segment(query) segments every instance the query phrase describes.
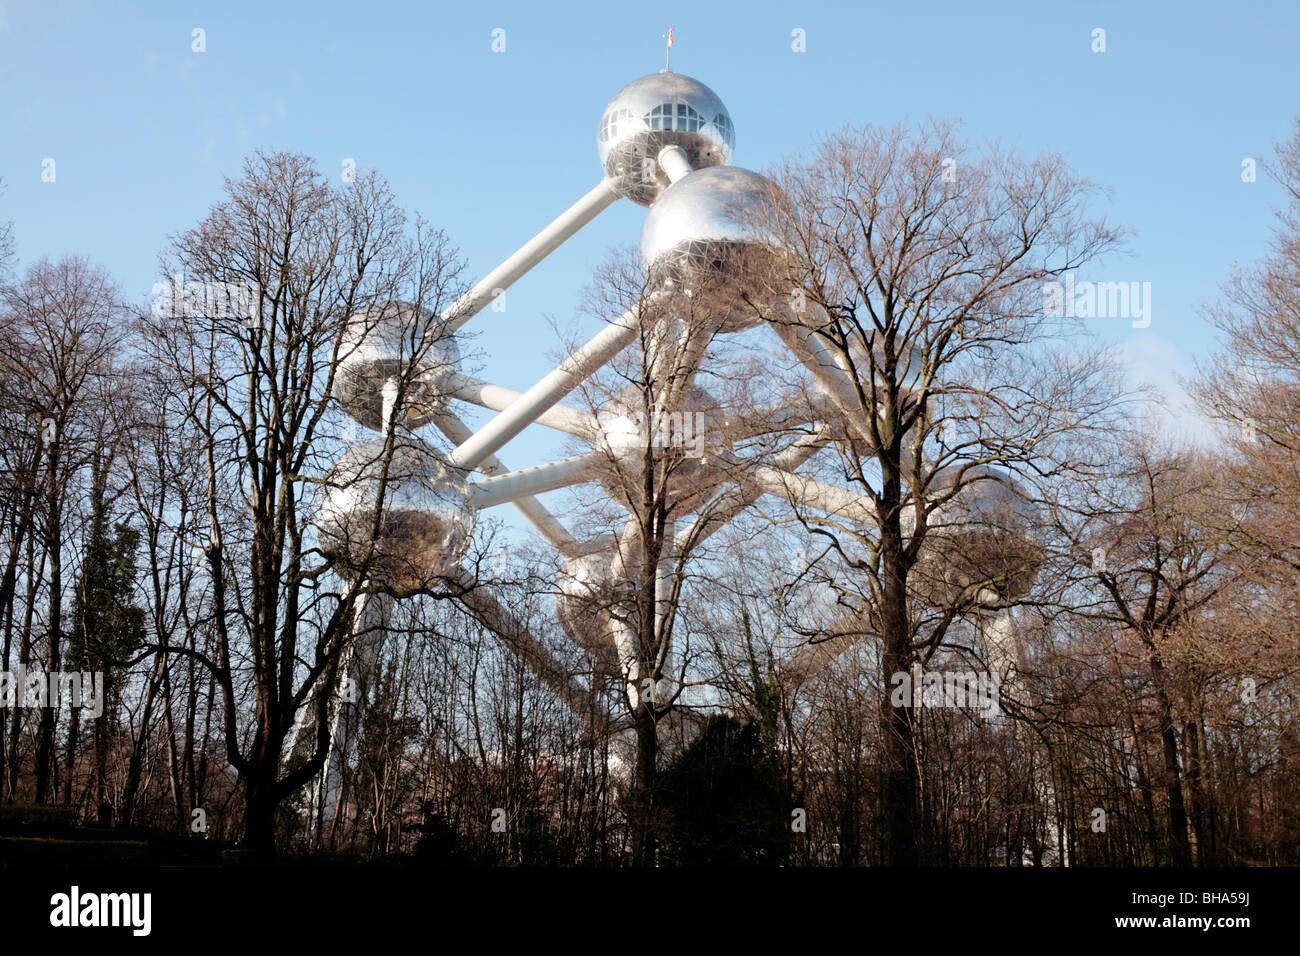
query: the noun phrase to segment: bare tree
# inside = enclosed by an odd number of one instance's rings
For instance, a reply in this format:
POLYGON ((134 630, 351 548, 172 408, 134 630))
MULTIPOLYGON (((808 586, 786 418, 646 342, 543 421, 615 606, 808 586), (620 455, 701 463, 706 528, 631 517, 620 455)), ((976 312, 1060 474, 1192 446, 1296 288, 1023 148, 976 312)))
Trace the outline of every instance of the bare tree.
POLYGON ((1070 490, 1054 503, 1053 514, 1065 542, 1050 565, 1051 589, 1073 616, 1097 623, 1124 678, 1146 671, 1161 753, 1160 774, 1167 810, 1164 829, 1170 862, 1189 867, 1192 857, 1184 766, 1194 767, 1194 755, 1181 754, 1184 727, 1197 719, 1183 706, 1198 671, 1224 652, 1224 644, 1195 646, 1200 618, 1250 573, 1254 559, 1241 551, 1241 525, 1224 506, 1221 464, 1206 453, 1161 445, 1157 438, 1110 442, 1110 473, 1096 483, 1070 490))
POLYGON ((693 571, 707 555, 706 541, 748 501, 734 486, 747 467, 771 450, 747 441, 740 412, 748 407, 742 356, 719 339, 721 290, 711 281, 695 282, 691 295, 670 295, 630 252, 620 251, 599 271, 588 295, 587 309, 598 316, 633 314, 639 332, 634 345, 582 388, 597 425, 585 445, 595 476, 614 505, 588 517, 589 530, 610 544, 562 571, 562 600, 575 630, 594 629, 597 641, 614 643, 621 693, 636 736, 634 783, 630 797, 634 862, 641 866, 653 862, 654 797, 660 726, 682 696, 690 654, 686 612, 693 571))
MULTIPOLYGON (((0 281, 4 280, 14 261, 14 241, 11 221, 5 220, 0 222, 0 281)), ((4 182, 0 179, 0 194, 4 189, 4 182)))
POLYGON ((1300 570, 1300 552, 1294 532, 1300 520, 1297 492, 1300 486, 1300 440, 1295 423, 1300 419, 1300 274, 1300 123, 1291 138, 1278 146, 1278 161, 1267 168, 1291 198, 1288 206, 1280 211, 1268 254, 1257 264, 1236 270, 1223 289, 1223 299, 1209 308, 1207 317, 1222 334, 1222 349, 1211 361, 1199 364, 1190 388, 1204 410, 1224 427, 1223 441, 1235 454, 1240 503, 1270 512, 1272 521, 1260 524, 1257 544, 1293 571, 1300 570))
MULTIPOLYGON (((977 153, 963 144, 949 124, 936 123, 914 130, 848 129, 825 138, 811 159, 789 163, 776 172, 779 241, 790 257, 754 301, 814 377, 811 404, 842 426, 824 473, 850 485, 869 505, 827 520, 804 508, 800 515, 833 549, 855 586, 840 593, 847 612, 881 643, 883 676, 906 671, 936 654, 954 622, 990 600, 1013 600, 1032 576, 1033 555, 1023 547, 1023 488, 1009 488, 1012 472, 1031 477, 1067 469, 1069 436, 1080 430, 1104 427, 1117 399, 1103 354, 1085 348, 1073 354, 1050 348, 1078 327, 1045 311, 1045 284, 1115 248, 1121 234, 1087 211, 1094 188, 1053 155, 1028 161, 998 150, 977 153), (974 504, 990 486, 1008 488, 1000 508, 974 504)), ((880 715, 886 748, 885 799, 890 862, 899 866, 919 862, 918 762, 912 706, 892 707, 885 692, 880 715)), ((803 483, 798 495, 807 501, 818 489, 803 483)))
MULTIPOLYGON (((240 179, 226 181, 226 196, 198 226, 177 237, 162 272, 172 276, 145 325, 159 378, 170 385, 167 417, 197 434, 202 454, 206 535, 197 543, 205 553, 212 605, 211 650, 158 646, 151 650, 192 656, 212 674, 221 694, 225 751, 245 790, 245 844, 261 852, 273 848, 276 807, 322 768, 330 742, 328 707, 316 707, 314 753, 298 766, 282 769, 283 747, 300 708, 309 698, 327 700, 335 693, 359 602, 367 591, 393 587, 376 569, 383 558, 385 494, 400 478, 395 463, 408 443, 393 415, 365 473, 378 475, 368 534, 337 548, 320 540, 312 521, 322 486, 352 479, 328 476, 346 426, 331 393, 350 317, 384 315, 406 302, 431 319, 414 333, 414 349, 431 350, 441 334, 434 318, 451 300, 460 267, 444 236, 417 222, 412 230, 382 179, 373 172, 337 189, 302 155, 275 153, 250 158, 240 179)), ((440 586, 436 578, 407 582, 412 594, 440 586)), ((400 408, 414 371, 402 374, 395 400, 400 408)))
MULTIPOLYGON (((77 479, 98 456, 106 437, 102 424, 104 384, 112 372, 112 361, 125 330, 125 310, 119 290, 104 271, 75 256, 53 263, 45 259, 30 267, 20 281, 0 291, 7 319, 3 346, 10 405, 24 422, 23 432, 36 440, 20 443, 36 456, 19 464, 19 474, 30 468, 33 513, 19 519, 20 539, 26 522, 35 520, 45 572, 29 575, 28 617, 20 650, 20 664, 26 665, 31 644, 30 619, 37 582, 43 581, 46 595, 45 672, 58 672, 62 658, 66 583, 65 562, 68 555, 67 518, 79 503, 77 479)), ((36 753, 35 792, 36 802, 45 802, 50 793, 54 757, 55 709, 43 708, 41 714, 36 753)))

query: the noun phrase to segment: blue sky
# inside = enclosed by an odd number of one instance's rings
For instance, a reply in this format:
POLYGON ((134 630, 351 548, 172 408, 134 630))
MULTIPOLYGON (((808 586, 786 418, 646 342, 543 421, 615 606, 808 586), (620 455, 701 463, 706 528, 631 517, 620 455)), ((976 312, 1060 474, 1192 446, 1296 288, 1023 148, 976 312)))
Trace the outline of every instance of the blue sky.
MULTIPOLYGON (((654 4, 416 3, 96 3, 0 1, 0 219, 13 219, 21 262, 76 252, 105 266, 143 302, 168 236, 195 224, 255 147, 307 152, 336 175, 346 157, 384 172, 404 204, 447 231, 480 276, 599 180, 595 135, 604 104, 626 82, 662 67, 665 29, 676 28, 673 67, 710 85, 730 108, 737 131, 736 164, 760 170, 845 122, 883 124, 942 115, 962 119, 968 138, 1063 152, 1077 170, 1112 189, 1107 215, 1135 232, 1128 255, 1105 264, 1104 278, 1152 283, 1153 322, 1139 331, 1116 319, 1106 331, 1134 357, 1136 372, 1163 384, 1212 349, 1213 339, 1196 307, 1213 298, 1234 262, 1249 262, 1263 253, 1281 192, 1265 177, 1242 183, 1241 159, 1268 156, 1300 110, 1300 3, 1052 4, 669 2, 654 4), (191 52, 191 29, 206 30, 206 53, 191 52), (42 159, 56 159, 57 182, 41 182, 42 159), (1092 53, 1092 30, 1106 29, 1106 53, 1092 53), (491 52, 493 28, 506 30, 506 52, 491 52), (806 52, 791 51, 794 29, 806 33, 806 52)), ((474 323, 487 378, 522 389, 548 370, 558 343, 545 317, 571 322, 580 291, 611 245, 637 241, 646 210, 622 200, 509 292, 506 314, 487 313, 474 323)), ((515 467, 543 460, 551 439, 528 437, 502 454, 515 467)))

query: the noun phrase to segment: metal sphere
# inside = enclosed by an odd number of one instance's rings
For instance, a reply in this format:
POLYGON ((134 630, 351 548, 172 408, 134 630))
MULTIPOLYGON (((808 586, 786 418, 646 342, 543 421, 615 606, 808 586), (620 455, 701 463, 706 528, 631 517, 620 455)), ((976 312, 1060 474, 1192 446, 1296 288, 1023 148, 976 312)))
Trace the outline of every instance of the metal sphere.
MULTIPOLYGON (((944 524, 978 526, 1024 533, 1032 528, 1037 518, 1037 509, 1027 497, 1027 493, 1011 474, 1004 470, 985 465, 976 465, 965 470, 963 488, 946 508, 944 524)), ((951 487, 957 476, 957 468, 950 468, 941 472, 936 483, 940 490, 951 487)))
POLYGON ((658 154, 665 146, 676 145, 684 149, 693 168, 698 169, 726 164, 734 152, 734 128, 728 112, 716 94, 701 82, 677 73, 663 71, 640 78, 625 86, 610 102, 603 113, 598 132, 598 155, 605 172, 619 194, 648 207, 668 188, 670 181, 658 163, 658 154))
POLYGON ((626 615, 631 610, 630 599, 634 587, 626 577, 616 577, 611 568, 616 555, 609 551, 601 551, 566 560, 560 567, 556 600, 557 617, 566 634, 594 657, 602 669, 610 673, 617 672, 618 662, 611 632, 608 614, 611 610, 626 615))
POLYGON ((688 499, 713 487, 719 479, 718 468, 708 460, 729 454, 731 450, 729 423, 715 398, 703 389, 692 387, 674 408, 658 408, 652 420, 643 409, 641 391, 635 386, 629 386, 596 413, 597 427, 591 437, 593 448, 606 454, 610 461, 600 469, 597 479, 608 492, 617 498, 643 486, 644 457, 647 447, 653 449, 653 461, 671 469, 660 477, 671 482, 682 506, 688 499))
MULTIPOLYGON (((854 334, 847 339, 847 355, 842 354, 836 355, 837 360, 845 362, 846 371, 851 369, 858 382, 865 384, 880 377, 879 371, 872 375, 873 363, 860 339, 854 334)), ((923 370, 924 350, 918 345, 909 345, 899 350, 896 360, 896 377, 905 388, 916 388, 923 370)), ((873 347, 875 369, 882 368, 885 360, 883 347, 877 342, 873 347)), ((820 383, 814 383, 818 391, 826 391, 820 383)))
MULTIPOLYGON (((929 515, 925 555, 917 567, 918 576, 934 590, 929 599, 941 605, 950 603, 974 585, 985 581, 1001 602, 1011 603, 1024 596, 1032 586, 1042 559, 1041 549, 1032 536, 1039 514, 1023 488, 1006 471, 979 464, 966 470, 956 496, 933 509, 929 515)), ((943 496, 957 479, 959 468, 955 466, 941 471, 932 482, 930 496, 943 496)), ((910 513, 904 520, 910 525, 910 513)))
POLYGON ((412 429, 422 427, 447 405, 449 397, 448 381, 458 368, 460 359, 459 348, 432 312, 406 303, 396 303, 378 315, 363 313, 351 316, 344 332, 333 389, 334 396, 352 417, 367 428, 383 431, 384 387, 407 373, 404 397, 397 423, 412 429))
POLYGON ((372 580, 387 583, 397 590, 413 590, 449 573, 460 564, 469 548, 475 520, 468 484, 460 473, 449 466, 431 446, 408 432, 398 432, 386 475, 384 504, 376 535, 372 535, 385 455, 385 438, 374 438, 354 446, 342 455, 328 477, 316 518, 322 549, 337 556, 346 572, 367 574, 372 580), (375 543, 368 565, 366 561, 372 538, 375 543))
MULTIPOLYGON (((836 403, 831 389, 817 379, 810 379, 808 397, 825 418, 824 424, 833 440, 853 447, 858 455, 870 454, 869 433, 864 427, 861 432, 845 420, 836 403)), ((847 354, 837 354, 833 357, 844 366, 840 369, 847 377, 843 379, 851 394, 860 384, 865 392, 873 381, 878 385, 884 384, 879 372, 873 373, 873 364, 860 340, 855 336, 848 339, 847 354)), ((896 376, 903 388, 909 390, 919 387, 924 363, 924 351, 918 346, 913 345, 905 348, 896 360, 896 376)), ((884 365, 883 350, 876 345, 874 368, 878 369, 884 365)), ((903 444, 906 449, 911 445, 916 428, 914 424, 904 436, 903 444)), ((859 403, 854 394, 849 403, 850 409, 856 409, 859 403)), ((864 415, 859 422, 864 426, 868 423, 864 415)))
POLYGON ((775 221, 776 186, 763 176, 738 167, 724 166, 698 170, 674 183, 653 206, 644 225, 641 242, 642 259, 656 285, 693 296, 695 312, 707 314, 718 332, 742 331, 762 323, 755 309, 744 301, 745 297, 765 305, 789 300, 788 290, 774 297, 770 289, 780 281, 782 259, 776 237, 765 224, 775 221))

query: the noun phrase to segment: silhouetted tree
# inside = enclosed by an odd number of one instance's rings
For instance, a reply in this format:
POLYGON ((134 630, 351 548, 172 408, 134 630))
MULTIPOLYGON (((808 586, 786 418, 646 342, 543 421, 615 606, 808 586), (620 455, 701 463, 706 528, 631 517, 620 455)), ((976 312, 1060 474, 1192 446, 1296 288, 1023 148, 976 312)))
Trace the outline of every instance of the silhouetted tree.
POLYGON ((785 862, 791 845, 790 802, 779 762, 766 744, 760 722, 743 722, 727 715, 712 715, 704 719, 698 737, 661 772, 660 789, 663 812, 663 861, 687 865, 779 865, 785 862))

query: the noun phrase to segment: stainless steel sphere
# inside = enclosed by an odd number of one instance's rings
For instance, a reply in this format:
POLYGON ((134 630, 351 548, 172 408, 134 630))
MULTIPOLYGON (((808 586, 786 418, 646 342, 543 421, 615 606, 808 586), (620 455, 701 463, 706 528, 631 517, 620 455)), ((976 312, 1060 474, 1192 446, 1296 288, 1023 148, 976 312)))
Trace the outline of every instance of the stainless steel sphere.
POLYGON ((779 244, 769 226, 776 214, 777 187, 763 176, 737 167, 723 166, 694 171, 671 186, 655 203, 646 219, 641 240, 641 257, 655 285, 691 295, 694 314, 706 314, 718 332, 742 331, 762 323, 753 303, 764 306, 789 302, 789 289, 784 287, 779 244))
POLYGON ((697 80, 667 70, 640 78, 627 85, 611 100, 602 117, 597 135, 599 160, 619 194, 648 207, 669 187, 669 180, 657 162, 658 153, 669 144, 683 147, 693 168, 698 169, 726 164, 734 152, 734 129, 728 111, 714 92, 697 80))
MULTIPOLYGON (((896 375, 900 383, 908 388, 914 388, 918 383, 923 370, 924 352, 920 346, 911 345, 901 350, 896 359, 896 375)), ((847 356, 839 356, 855 374, 857 380, 865 384, 873 379, 873 364, 859 338, 856 335, 848 339, 847 356)), ((877 341, 872 350, 875 354, 874 368, 878 369, 884 366, 884 349, 877 341)), ((877 370, 874 377, 879 379, 880 374, 877 370)))
MULTIPOLYGON (((835 441, 850 444, 858 455, 870 455, 868 420, 864 415, 857 420, 862 428, 852 428, 841 413, 833 398, 831 390, 818 379, 811 379, 809 386, 814 407, 822 412, 830 434, 835 441)), ((857 337, 850 337, 848 341, 847 355, 840 354, 834 357, 845 366, 839 370, 845 373, 844 381, 848 392, 847 400, 850 409, 858 410, 860 403, 856 396, 856 388, 860 384, 866 394, 873 379, 878 386, 883 380, 878 370, 883 364, 883 350, 878 346, 874 348, 876 360, 873 366, 866 349, 857 337)), ((919 346, 910 346, 896 359, 896 373, 899 383, 910 391, 919 385, 924 363, 924 353, 919 346)), ((903 447, 910 448, 915 426, 904 436, 903 447)))
POLYGON ((565 560, 559 571, 556 600, 557 616, 563 629, 572 640, 591 654, 600 668, 607 673, 617 673, 618 661, 608 618, 610 611, 626 616, 633 610, 631 599, 633 588, 626 576, 616 576, 611 568, 616 554, 608 550, 565 560))
POLYGON ((615 498, 630 494, 639 494, 643 488, 646 449, 651 449, 652 466, 657 470, 659 483, 669 482, 680 506, 685 506, 687 500, 714 487, 721 478, 717 458, 731 452, 731 429, 728 419, 715 398, 703 389, 691 388, 675 408, 660 407, 653 415, 644 411, 641 391, 635 386, 629 386, 596 413, 597 426, 591 437, 593 450, 604 452, 609 460, 601 468, 596 480, 615 498))
MULTIPOLYGON (((1037 510, 1025 491, 1012 475, 1004 470, 985 465, 976 465, 967 469, 964 478, 965 485, 945 510, 944 526, 975 526, 1023 533, 1032 528, 1037 518, 1037 510)), ((942 488, 949 488, 956 479, 957 468, 941 471, 937 484, 942 488)))
MULTIPOLYGON (((984 584, 1005 604, 1022 598, 1034 584, 1042 558, 1041 548, 1032 536, 1039 514, 1025 491, 1005 470, 981 465, 968 468, 962 480, 964 485, 953 498, 930 511, 924 556, 915 569, 923 590, 931 590, 930 600, 947 604, 958 599, 974 585, 984 584)), ((954 466, 941 472, 931 484, 930 497, 942 496, 951 488, 959 469, 954 466)), ((904 516, 906 524, 911 526, 910 514, 904 516)))
POLYGON ((413 429, 425 425, 447 404, 449 397, 448 381, 459 367, 460 354, 456 343, 433 313, 406 303, 398 303, 379 314, 358 314, 349 319, 340 348, 340 357, 332 393, 347 412, 365 427, 378 431, 383 430, 384 392, 387 383, 401 378, 409 368, 404 396, 397 423, 413 429))
POLYGON ((316 520, 322 550, 337 557, 344 573, 361 574, 401 591, 427 586, 459 565, 469 548, 475 520, 468 484, 460 473, 449 466, 431 446, 404 430, 395 436, 395 447, 385 474, 385 440, 377 437, 354 446, 343 454, 327 478, 316 520), (375 517, 382 476, 384 480, 382 509, 376 531, 375 517))

